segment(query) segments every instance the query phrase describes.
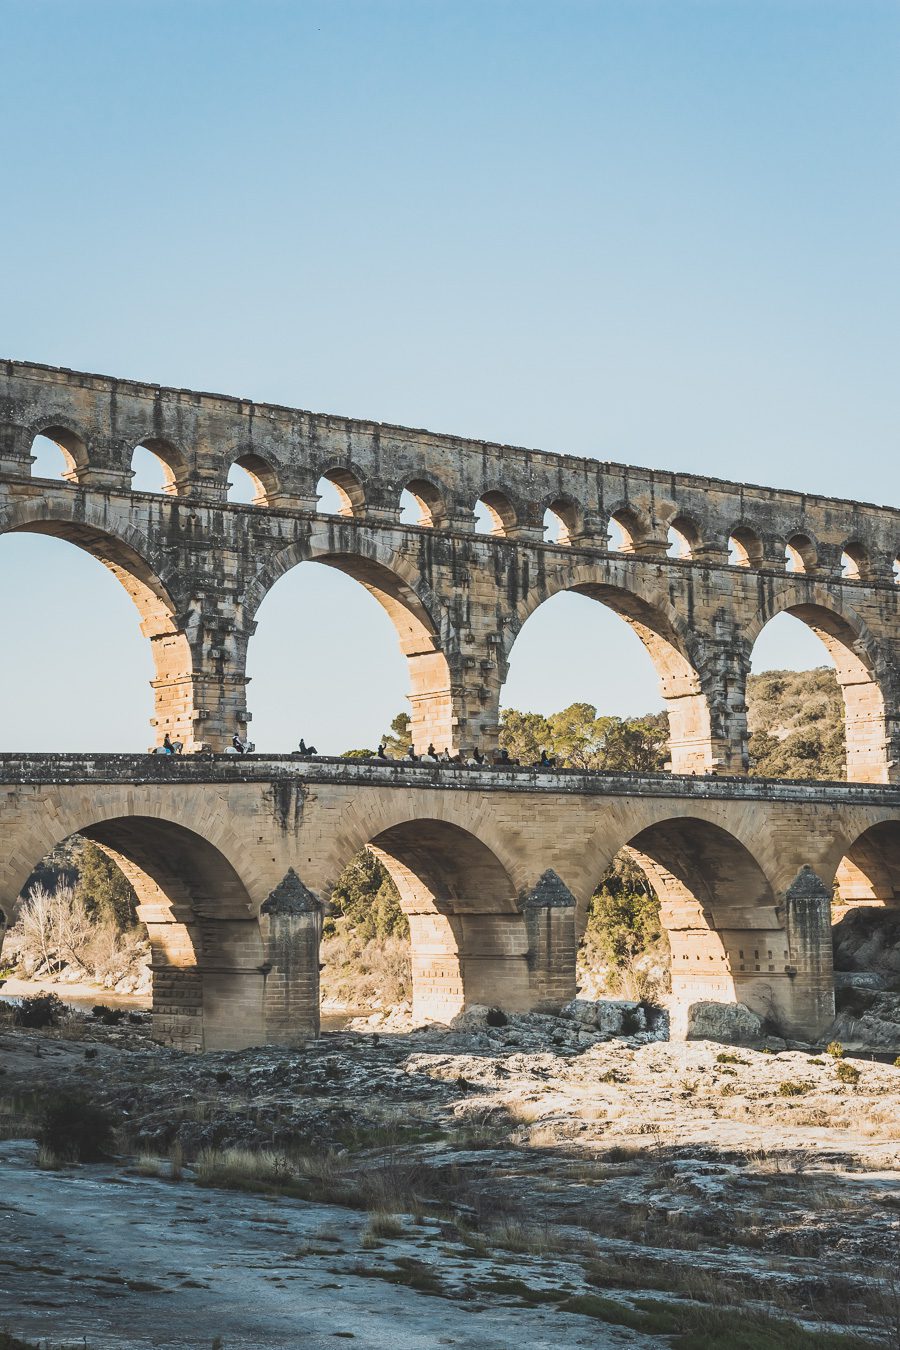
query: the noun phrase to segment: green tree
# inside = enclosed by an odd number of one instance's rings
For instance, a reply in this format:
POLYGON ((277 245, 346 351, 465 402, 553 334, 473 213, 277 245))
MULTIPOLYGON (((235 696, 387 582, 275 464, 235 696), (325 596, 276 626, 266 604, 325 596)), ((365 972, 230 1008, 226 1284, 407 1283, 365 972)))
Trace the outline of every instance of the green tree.
POLYGON ((668 717, 664 712, 636 718, 621 719, 615 718, 605 719, 607 723, 600 754, 600 767, 611 772, 653 773, 662 771, 669 755, 669 736, 668 717))
POLYGON ((668 720, 665 713, 649 714, 639 718, 598 717, 595 706, 586 703, 577 703, 549 716, 509 709, 502 712, 499 744, 524 765, 538 762, 542 748, 555 757, 559 767, 622 772, 660 772, 668 757, 668 720))
POLYGON ((390 725, 390 730, 382 739, 388 756, 395 758, 403 758, 412 744, 411 719, 408 713, 402 712, 395 716, 390 725))
POLYGON ((101 919, 112 919, 121 932, 133 927, 137 921, 137 900, 134 890, 122 872, 95 843, 86 839, 78 861, 79 874, 75 895, 76 900, 81 902, 89 914, 101 919))
POLYGON ((389 874, 378 858, 368 849, 364 849, 352 859, 342 871, 331 892, 330 903, 334 919, 345 919, 363 941, 392 936, 408 936, 408 922, 400 906, 399 895, 389 874))
POLYGON ((508 751, 511 757, 518 760, 523 764, 532 764, 538 761, 542 749, 552 750, 553 736, 549 721, 543 715, 535 713, 524 713, 514 709, 504 709, 501 714, 501 725, 499 739, 500 746, 508 751))
POLYGON ((643 953, 662 940, 662 930, 659 901, 643 870, 627 853, 623 852, 617 856, 591 900, 587 925, 600 961, 614 967, 622 967, 637 955, 643 953))

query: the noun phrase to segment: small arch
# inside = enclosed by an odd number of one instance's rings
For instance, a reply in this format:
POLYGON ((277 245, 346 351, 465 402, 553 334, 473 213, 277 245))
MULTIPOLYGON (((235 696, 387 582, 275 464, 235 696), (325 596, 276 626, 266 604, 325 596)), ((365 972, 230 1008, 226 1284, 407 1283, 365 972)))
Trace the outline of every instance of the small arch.
POLYGON ((132 491, 163 493, 169 495, 177 495, 177 482, 187 474, 187 460, 177 447, 170 442, 161 438, 149 437, 144 439, 136 446, 132 455, 131 466, 133 472, 132 491))
POLYGON ((363 515, 365 510, 365 496, 360 478, 350 470, 341 466, 334 466, 323 473, 318 481, 316 490, 319 497, 318 513, 351 517, 363 515))
POLYGON ((41 427, 35 434, 32 444, 32 452, 37 456, 36 463, 32 468, 32 476, 59 476, 75 481, 78 472, 88 464, 88 453, 86 443, 82 436, 71 428, 58 424, 41 427), (62 457, 64 468, 60 474, 44 475, 35 471, 47 463, 47 454, 49 447, 43 442, 51 442, 62 457))
POLYGON ((499 490, 491 490, 483 493, 475 505, 475 533, 509 537, 517 526, 517 514, 508 496, 499 490))
POLYGON ((626 505, 615 510, 610 516, 608 526, 609 551, 618 553, 629 554, 635 552, 640 543, 647 535, 647 528, 645 523, 634 509, 626 505))
POLYGON ((815 545, 809 535, 802 533, 796 533, 787 540, 785 548, 785 570, 790 573, 807 574, 815 571, 817 560, 817 551, 815 545))
POLYGON ((866 580, 869 574, 869 559, 867 549, 857 541, 850 541, 844 545, 841 555, 841 575, 844 580, 861 581, 866 580))
POLYGON ((561 545, 570 545, 573 539, 580 531, 580 513, 576 504, 568 498, 558 498, 549 504, 543 514, 544 538, 545 542, 561 545))
POLYGON ((447 522, 447 514, 443 495, 433 482, 423 478, 414 478, 408 482, 401 496, 401 523, 414 525, 424 528, 440 529, 445 527, 447 522))
POLYGON ((270 463, 254 452, 247 452, 236 457, 230 466, 227 498, 229 501, 263 506, 272 504, 277 497, 279 490, 279 484, 275 470, 270 463), (235 467, 242 471, 241 475, 234 474, 235 467))
POLYGON ((670 524, 667 534, 668 541, 667 556, 671 558, 682 560, 689 560, 694 557, 700 541, 700 529, 690 518, 680 514, 670 524))
POLYGON ((467 1006, 486 1003, 514 1010, 530 1007, 528 944, 524 918, 517 906, 515 889, 506 869, 487 845, 463 828, 442 820, 418 819, 391 826, 371 839, 368 847, 387 869, 396 887, 410 927, 414 1019, 448 1022, 467 1006))
POLYGON ((892 571, 894 583, 900 585, 900 554, 898 554, 893 563, 892 567, 892 571))
POLYGON ((763 560, 763 550, 762 543, 757 533, 750 526, 741 525, 736 527, 731 533, 728 540, 729 564, 733 566, 748 568, 758 568, 762 566, 763 560))

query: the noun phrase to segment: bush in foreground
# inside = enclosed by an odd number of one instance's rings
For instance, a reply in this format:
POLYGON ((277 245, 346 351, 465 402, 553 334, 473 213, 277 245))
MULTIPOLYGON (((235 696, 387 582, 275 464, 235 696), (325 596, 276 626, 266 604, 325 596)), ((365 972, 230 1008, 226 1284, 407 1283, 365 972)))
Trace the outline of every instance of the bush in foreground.
POLYGON ((16 1026, 31 1028, 44 1028, 57 1026, 66 1012, 65 1006, 55 993, 49 992, 24 998, 14 1011, 13 1019, 16 1026))
POLYGON ((46 1103, 39 1117, 38 1143, 46 1153, 62 1161, 71 1162, 89 1162, 100 1161, 112 1152, 115 1133, 115 1118, 109 1110, 80 1093, 60 1093, 46 1103))

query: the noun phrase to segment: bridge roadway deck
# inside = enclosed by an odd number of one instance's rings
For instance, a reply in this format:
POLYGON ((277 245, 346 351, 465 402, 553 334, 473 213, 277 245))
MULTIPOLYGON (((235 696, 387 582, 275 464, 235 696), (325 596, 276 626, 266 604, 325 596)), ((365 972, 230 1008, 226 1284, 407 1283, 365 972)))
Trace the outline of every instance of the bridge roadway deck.
POLYGON ((571 796, 684 798, 692 800, 785 802, 827 806, 847 803, 886 807, 900 806, 900 784, 871 784, 821 780, 796 780, 712 775, 636 774, 570 769, 544 770, 533 767, 498 768, 403 760, 381 761, 328 756, 205 754, 174 756, 158 754, 95 753, 89 751, 64 753, 0 752, 0 785, 129 784, 206 784, 294 782, 479 792, 559 793, 571 796))
POLYGON ((63 840, 78 832, 105 848, 132 881, 153 950, 155 1035, 184 1047, 229 1048, 264 1042, 295 1044, 318 1029, 320 917, 336 879, 363 847, 370 846, 391 873, 410 925, 415 1015, 446 1022, 467 1005, 487 1002, 512 1009, 557 1007, 575 995, 577 951, 593 893, 621 848, 630 847, 658 895, 671 950, 672 991, 679 1007, 706 1000, 743 1002, 791 1035, 814 1039, 833 1019, 831 908, 835 884, 850 903, 900 904, 900 784, 767 780, 754 778, 473 767, 440 763, 253 754, 85 754, 0 754, 0 907, 11 918, 33 868, 63 840))

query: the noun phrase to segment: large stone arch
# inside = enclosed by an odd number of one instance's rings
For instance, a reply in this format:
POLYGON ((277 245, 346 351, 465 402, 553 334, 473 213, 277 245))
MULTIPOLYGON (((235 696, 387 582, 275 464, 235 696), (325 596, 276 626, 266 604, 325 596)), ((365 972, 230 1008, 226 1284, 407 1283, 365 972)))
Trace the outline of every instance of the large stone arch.
POLYGON ((239 1048, 266 1040, 263 944, 251 894, 233 861, 215 843, 178 820, 157 814, 140 814, 142 802, 130 803, 126 813, 110 794, 87 792, 58 811, 36 813, 14 842, 7 865, 0 870, 0 900, 11 918, 13 903, 34 867, 58 844, 75 833, 96 842, 123 871, 137 893, 139 919, 147 927, 151 948, 153 1038, 188 1050, 239 1048))
POLYGON ((590 895, 617 853, 625 848, 646 873, 660 901, 661 918, 671 946, 673 1028, 683 1028, 687 1006, 697 1001, 742 1002, 787 1033, 807 1036, 834 1016, 828 929, 828 893, 821 866, 816 876, 816 894, 812 897, 797 892, 797 861, 792 858, 786 871, 763 809, 749 802, 741 813, 723 813, 718 805, 633 799, 616 804, 581 850, 585 863, 570 883, 578 901, 578 930, 583 932, 590 895))
POLYGON ((161 744, 166 734, 192 748, 194 737, 194 661, 190 642, 180 617, 176 587, 166 575, 168 569, 155 555, 146 537, 128 520, 120 519, 108 511, 99 512, 64 490, 52 497, 26 498, 0 509, 0 533, 33 533, 60 538, 90 554, 112 573, 128 594, 138 611, 141 632, 150 642, 155 671, 153 682, 155 742, 161 744))
POLYGON ((781 582, 767 591, 760 613, 744 627, 748 672, 754 644, 768 623, 783 612, 800 620, 821 640, 834 663, 844 702, 847 781, 888 783, 897 774, 900 755, 900 696, 897 673, 879 641, 865 622, 842 598, 839 603, 827 587, 807 582, 793 583, 781 582))
POLYGON ((587 563, 547 570, 539 585, 528 588, 516 601, 514 610, 503 630, 504 643, 502 676, 505 680, 514 643, 525 622, 543 603, 563 592, 573 592, 593 598, 618 614, 640 638, 658 674, 661 693, 669 716, 671 769, 675 773, 706 773, 728 762, 729 751, 726 727, 705 687, 705 664, 703 651, 685 616, 678 613, 666 594, 656 584, 646 588, 629 568, 612 560, 605 564, 587 563))
POLYGON ((450 821, 427 817, 405 819, 369 835, 364 844, 381 860, 394 881, 410 927, 413 985, 413 1014, 416 1019, 446 1022, 472 1004, 498 1005, 513 1010, 531 1007, 527 922, 518 906, 515 884, 495 852, 471 832, 450 821))
POLYGON ((298 540, 274 555, 254 576, 245 590, 244 609, 247 631, 252 632, 259 607, 277 581, 298 565, 310 561, 334 568, 360 584, 381 605, 395 628, 401 652, 406 657, 410 680, 411 728, 415 748, 422 753, 432 742, 438 750, 456 750, 458 697, 452 674, 459 653, 448 611, 409 558, 375 540, 363 527, 344 516, 324 517, 305 539, 298 540))

